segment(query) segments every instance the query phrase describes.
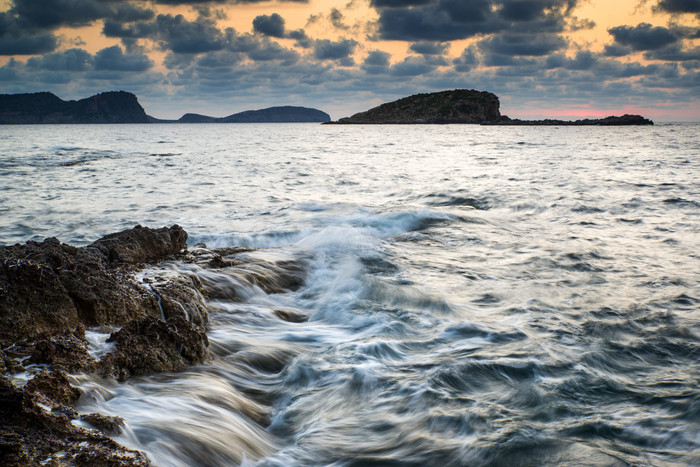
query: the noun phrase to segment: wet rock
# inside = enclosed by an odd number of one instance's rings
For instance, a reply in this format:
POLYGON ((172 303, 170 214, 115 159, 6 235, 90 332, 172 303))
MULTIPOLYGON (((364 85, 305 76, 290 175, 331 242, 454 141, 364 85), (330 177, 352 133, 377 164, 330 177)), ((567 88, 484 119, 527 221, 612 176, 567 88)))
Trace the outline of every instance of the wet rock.
POLYGON ((115 434, 119 433, 125 421, 121 417, 111 416, 107 416, 97 413, 92 413, 79 416, 81 420, 86 422, 101 431, 107 434, 115 434))
POLYGON ((33 378, 25 385, 24 390, 27 394, 34 396, 34 399, 50 406, 72 405, 78 400, 81 394, 79 390, 71 385, 66 376, 61 370, 55 370, 50 372, 42 371, 33 378))
POLYGON ((208 339, 203 328, 191 323, 179 315, 164 321, 151 317, 131 322, 117 332, 112 334, 107 342, 116 342, 116 350, 104 356, 98 365, 99 371, 103 376, 111 376, 122 380, 130 376, 136 376, 162 372, 182 371, 189 365, 200 363, 207 356, 208 339))
POLYGON ((90 355, 88 351, 88 343, 85 337, 85 332, 84 328, 81 324, 75 331, 66 331, 52 335, 45 335, 41 336, 31 344, 31 354, 28 360, 29 363, 46 364, 50 365, 54 369, 63 370, 68 372, 89 371, 94 364, 94 360, 90 355))
POLYGON ((14 373, 19 372, 23 370, 22 366, 10 356, 1 350, 0 351, 0 375, 8 373, 14 373))
POLYGON ((110 234, 98 240, 88 247, 98 249, 112 262, 118 262, 135 264, 164 259, 171 255, 177 254, 186 248, 187 233, 178 224, 168 228, 155 229, 145 228, 139 225, 130 230, 110 234))
MULTIPOLYGON (((5 347, 17 340, 37 333, 76 328, 79 322, 77 310, 56 273, 51 267, 41 264, 34 260, 23 258, 19 248, 10 247, 3 250, 0 259, 0 310, 4 310, 0 315, 0 346, 5 347)), ((34 244, 32 249, 39 248, 39 244, 34 244)))
POLYGON ((196 325, 201 326, 205 326, 208 320, 208 315, 201 292, 201 284, 196 275, 183 275, 164 281, 160 281, 152 283, 152 289, 161 297, 161 306, 166 320, 174 317, 179 316, 196 325))
POLYGON ((7 466, 71 465, 82 466, 145 466, 149 465, 147 458, 141 453, 124 448, 102 434, 74 426, 65 415, 45 411, 36 399, 37 392, 32 393, 15 387, 6 377, 0 376, 0 450, 0 465, 7 466))
POLYGON ((5 310, 0 316, 0 344, 4 347, 24 338, 31 338, 42 333, 56 333, 75 329, 81 323, 87 326, 119 325, 150 315, 158 316, 160 312, 155 297, 129 276, 130 272, 140 263, 167 258, 185 248, 187 235, 181 227, 151 229, 138 226, 136 228, 108 235, 89 246, 78 248, 61 243, 55 238, 0 248, 0 309, 5 310))

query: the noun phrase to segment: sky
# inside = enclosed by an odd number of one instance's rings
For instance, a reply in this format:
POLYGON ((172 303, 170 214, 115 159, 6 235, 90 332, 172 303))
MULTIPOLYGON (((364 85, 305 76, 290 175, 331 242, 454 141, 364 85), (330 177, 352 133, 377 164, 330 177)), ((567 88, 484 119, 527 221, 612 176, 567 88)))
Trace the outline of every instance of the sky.
POLYGON ((242 111, 280 105, 298 105, 322 109, 336 119, 415 93, 461 88, 493 92, 500 97, 502 113, 515 118, 557 117, 567 119, 636 113, 660 121, 700 121, 700 0, 0 0, 0 93, 51 92, 64 99, 79 99, 104 91, 123 90, 135 93, 148 114, 160 118, 179 118, 186 111, 220 117, 242 111))

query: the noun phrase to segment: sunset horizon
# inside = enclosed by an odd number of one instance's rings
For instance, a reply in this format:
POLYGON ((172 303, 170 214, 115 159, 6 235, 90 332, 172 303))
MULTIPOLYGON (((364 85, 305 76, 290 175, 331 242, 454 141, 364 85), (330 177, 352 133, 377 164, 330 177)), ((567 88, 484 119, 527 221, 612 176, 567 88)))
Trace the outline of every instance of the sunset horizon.
POLYGON ((611 5, 601 1, 559 0, 415 0, 403 2, 384 0, 353 1, 121 0, 50 0, 38 8, 33 0, 0 1, 0 93, 52 92, 64 100, 81 99, 100 92, 122 90, 134 93, 150 116, 168 119, 178 118, 186 111, 219 117, 246 110, 286 105, 315 107, 338 119, 408 95, 452 89, 473 89, 495 93, 501 100, 501 113, 514 118, 581 118, 633 113, 660 121, 700 121, 700 2, 692 0, 622 1, 611 5))

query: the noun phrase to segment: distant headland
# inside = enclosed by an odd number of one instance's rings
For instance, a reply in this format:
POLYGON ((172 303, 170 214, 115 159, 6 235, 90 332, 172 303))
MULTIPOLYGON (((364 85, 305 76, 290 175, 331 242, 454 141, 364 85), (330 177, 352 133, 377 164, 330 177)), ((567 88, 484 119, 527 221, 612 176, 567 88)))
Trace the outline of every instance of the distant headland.
POLYGON ((416 94, 334 121, 323 111, 307 107, 283 106, 246 111, 219 118, 191 113, 187 113, 177 120, 158 119, 147 115, 134 94, 123 91, 104 92, 91 97, 75 101, 65 101, 49 92, 25 94, 0 94, 0 124, 73 124, 96 123, 277 123, 308 122, 338 124, 456 124, 566 126, 592 126, 653 125, 652 121, 638 115, 611 116, 599 119, 588 119, 569 121, 552 119, 536 120, 520 120, 501 115, 499 98, 493 93, 474 90, 456 89, 431 93, 416 94))
POLYGON ((590 119, 570 121, 548 119, 542 120, 520 120, 501 115, 499 98, 493 93, 474 90, 456 89, 441 92, 418 94, 396 100, 330 123, 335 124, 469 124, 496 125, 586 125, 653 125, 652 121, 638 115, 612 116, 600 119, 590 119))
POLYGON ((50 92, 23 94, 0 94, 0 124, 64 124, 117 123, 252 123, 327 122, 331 120, 328 114, 317 109, 291 106, 274 107, 258 110, 250 110, 219 118, 189 113, 177 120, 168 120, 158 119, 147 115, 134 94, 122 91, 112 91, 75 101, 65 101, 50 92))

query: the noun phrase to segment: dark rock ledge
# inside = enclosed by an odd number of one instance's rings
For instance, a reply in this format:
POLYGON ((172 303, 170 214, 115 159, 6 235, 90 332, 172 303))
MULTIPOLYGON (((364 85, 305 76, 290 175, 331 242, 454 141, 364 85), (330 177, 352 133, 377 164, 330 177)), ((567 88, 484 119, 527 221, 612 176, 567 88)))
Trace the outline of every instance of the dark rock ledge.
POLYGON ((202 283, 196 275, 182 272, 164 277, 136 279, 141 270, 158 267, 162 261, 196 263, 200 270, 211 269, 238 275, 243 283, 260 287, 269 293, 276 293, 297 287, 303 282, 299 264, 268 264, 264 266, 232 260, 243 249, 209 250, 202 248, 186 249, 187 233, 178 225, 168 228, 152 229, 140 226, 104 237, 85 247, 73 247, 53 238, 37 242, 0 247, 0 465, 16 466, 49 465, 79 465, 142 466, 150 463, 144 454, 121 447, 107 436, 120 432, 121 419, 97 414, 78 415, 72 407, 80 396, 80 391, 70 385, 66 373, 86 373, 123 380, 132 376, 183 370, 206 359, 208 352, 206 298, 224 297, 237 301, 236 290, 223 290, 215 284, 202 283), (98 359, 91 356, 85 328, 112 329, 119 327, 107 340, 115 344, 113 350, 98 359), (16 376, 26 372, 33 376, 24 386, 14 383, 16 376), (96 429, 85 429, 70 423, 79 418, 96 429))

